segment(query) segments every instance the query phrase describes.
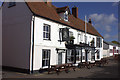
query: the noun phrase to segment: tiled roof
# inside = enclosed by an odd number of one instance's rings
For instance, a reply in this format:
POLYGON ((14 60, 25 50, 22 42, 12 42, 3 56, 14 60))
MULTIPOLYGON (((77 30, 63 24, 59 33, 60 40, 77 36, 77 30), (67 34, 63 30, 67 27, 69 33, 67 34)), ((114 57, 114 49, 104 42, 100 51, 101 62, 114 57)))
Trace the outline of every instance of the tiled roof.
POLYGON ((69 6, 65 6, 65 7, 56 8, 57 13, 64 12, 65 12, 68 7, 69 6))
MULTIPOLYGON (((50 6, 43 2, 26 2, 31 11, 35 14, 42 17, 55 21, 60 23, 71 27, 82 31, 85 31, 85 27, 83 26, 85 26, 85 22, 82 20, 78 18, 75 18, 72 14, 68 16, 69 21, 68 22, 63 20, 58 14, 57 12, 60 12, 60 10, 63 11, 67 8, 68 8, 68 6, 60 8, 58 8, 53 5, 50 6)), ((97 31, 90 23, 87 23, 87 32, 94 35, 99 36, 103 38, 97 31)))

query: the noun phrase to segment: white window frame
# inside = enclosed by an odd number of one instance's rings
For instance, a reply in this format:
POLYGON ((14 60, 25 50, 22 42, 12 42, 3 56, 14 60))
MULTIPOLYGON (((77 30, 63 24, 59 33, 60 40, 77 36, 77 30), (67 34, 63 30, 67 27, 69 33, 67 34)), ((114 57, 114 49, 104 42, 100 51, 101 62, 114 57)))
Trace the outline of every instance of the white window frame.
POLYGON ((82 52, 83 56, 82 54, 82 60, 85 60, 85 52, 82 52), (84 58, 83 59, 83 57, 84 57, 84 58))
POLYGON ((68 21, 68 14, 67 10, 64 14, 64 20, 67 21, 68 21))
POLYGON ((42 66, 45 67, 45 66, 49 66, 49 63, 48 64, 47 61, 49 62, 50 61, 50 52, 52 52, 48 49, 43 49, 42 56, 42 66), (45 58, 44 55, 44 51, 45 53, 45 58), (45 62, 44 64, 43 66, 43 62, 45 62))
POLYGON ((76 58, 78 57, 79 58, 79 60, 76 59, 76 62, 80 62, 81 61, 81 50, 76 50, 76 58), (77 52, 77 51, 79 51, 77 52), (78 54, 77 54, 78 53, 78 54))
POLYGON ((71 58, 72 56, 74 60, 74 55, 72 55, 72 50, 74 49, 68 49, 67 54, 67 63, 73 63, 73 60, 72 62, 71 58), (69 62, 68 60, 69 58, 69 62))
POLYGON ((44 24, 44 26, 43 26, 43 40, 50 40, 50 28, 51 28, 51 26, 47 24, 44 24), (48 27, 48 31, 47 31, 47 27, 48 27), (48 34, 48 37, 47 37, 47 34, 48 34), (44 29, 46 29, 44 30, 44 29), (45 28, 44 28, 45 27, 45 28))
POLYGON ((83 33, 81 33, 81 41, 83 41, 83 33))
POLYGON ((81 35, 82 34, 78 33, 78 43, 82 42, 81 41, 81 35))

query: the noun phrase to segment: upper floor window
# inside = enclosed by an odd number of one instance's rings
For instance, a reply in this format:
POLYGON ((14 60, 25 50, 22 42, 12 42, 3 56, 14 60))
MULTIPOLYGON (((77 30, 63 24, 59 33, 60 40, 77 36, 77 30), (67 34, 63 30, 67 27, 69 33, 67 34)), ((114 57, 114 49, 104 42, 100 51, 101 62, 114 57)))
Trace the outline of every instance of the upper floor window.
POLYGON ((82 34, 78 33, 78 43, 81 42, 81 35, 82 34))
POLYGON ((96 42, 96 47, 100 47, 98 48, 102 47, 102 39, 99 37, 97 37, 96 42))
POLYGON ((87 42, 87 37, 88 36, 84 35, 85 41, 86 44, 87 42))
POLYGON ((7 7, 11 7, 16 5, 16 4, 15 0, 12 0, 9 2, 9 6, 7 7))
POLYGON ((90 43, 91 43, 91 46, 95 46, 95 42, 94 38, 93 38, 90 43))
POLYGON ((73 36, 73 32, 71 31, 69 31, 69 36, 73 36))
POLYGON ((64 20, 67 21, 68 21, 68 14, 67 10, 64 14, 64 20))
POLYGON ((83 34, 81 32, 81 38, 80 38, 82 42, 83 40, 83 34))
POLYGON ((50 40, 50 25, 44 24, 43 29, 43 39, 46 40, 50 40))

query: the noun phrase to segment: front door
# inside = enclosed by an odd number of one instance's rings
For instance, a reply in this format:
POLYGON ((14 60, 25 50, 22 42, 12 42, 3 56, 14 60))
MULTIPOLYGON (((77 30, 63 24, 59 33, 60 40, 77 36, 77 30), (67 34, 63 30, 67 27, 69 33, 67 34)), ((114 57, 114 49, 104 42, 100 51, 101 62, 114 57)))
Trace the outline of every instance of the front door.
POLYGON ((58 53, 58 65, 61 64, 62 64, 62 53, 58 53))

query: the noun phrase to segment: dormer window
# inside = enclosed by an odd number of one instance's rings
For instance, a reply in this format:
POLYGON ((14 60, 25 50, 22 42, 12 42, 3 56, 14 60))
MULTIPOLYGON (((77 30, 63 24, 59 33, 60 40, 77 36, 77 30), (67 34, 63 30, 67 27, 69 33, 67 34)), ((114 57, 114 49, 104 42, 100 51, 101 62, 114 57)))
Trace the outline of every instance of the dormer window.
POLYGON ((68 12, 67 10, 64 14, 64 20, 67 21, 68 21, 68 12))

